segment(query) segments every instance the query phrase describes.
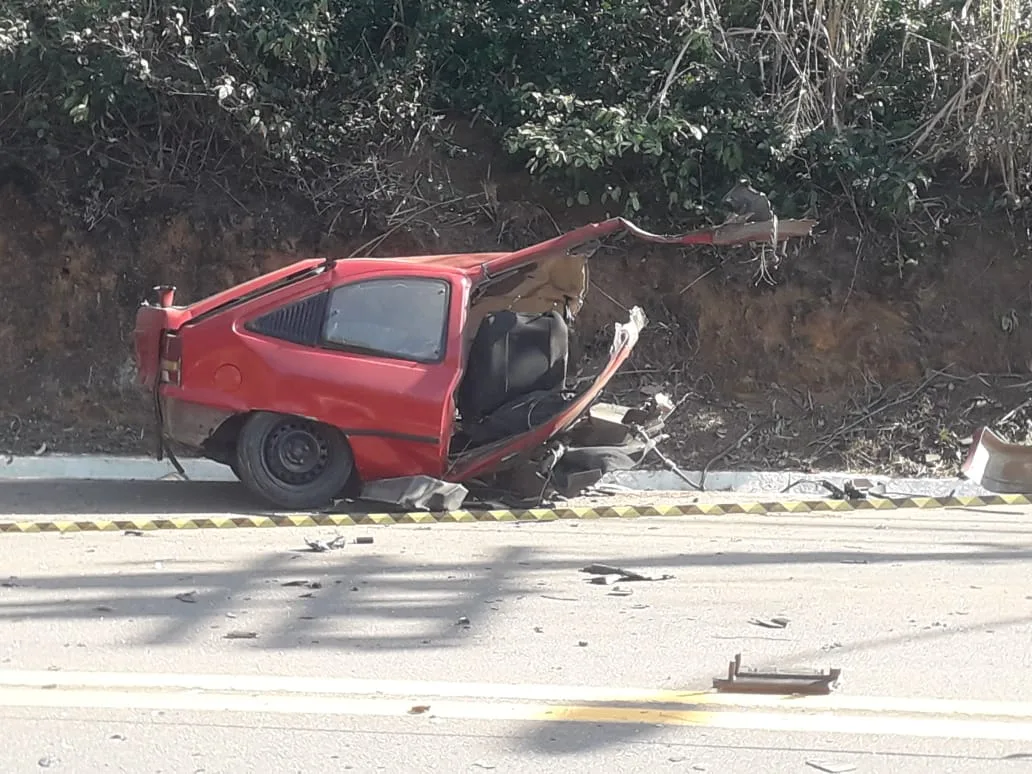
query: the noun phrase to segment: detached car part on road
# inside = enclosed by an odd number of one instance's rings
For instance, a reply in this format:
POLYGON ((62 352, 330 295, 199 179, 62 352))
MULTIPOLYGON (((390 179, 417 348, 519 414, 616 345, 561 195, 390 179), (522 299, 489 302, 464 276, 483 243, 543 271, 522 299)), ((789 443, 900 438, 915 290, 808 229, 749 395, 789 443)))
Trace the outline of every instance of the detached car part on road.
MULTIPOLYGON (((635 465, 655 442, 671 406, 660 398, 635 411, 593 403, 632 351, 647 320, 639 308, 632 309, 628 320, 616 325, 608 363, 587 387, 574 389, 567 384, 570 327, 583 304, 588 284, 587 257, 575 248, 620 231, 657 243, 724 245, 771 241, 770 223, 734 223, 676 236, 651 235, 620 218, 593 224, 516 252, 440 255, 399 258, 308 259, 300 261, 186 306, 174 306, 175 287, 161 286, 138 308, 135 346, 140 384, 152 394, 159 433, 159 455, 178 447, 228 465, 247 488, 277 507, 305 509, 324 506, 340 496, 361 496, 363 484, 420 476, 456 483, 522 470, 561 489, 583 488, 609 469, 635 465)), ((814 221, 779 221, 779 239, 810 234, 814 221)))
POLYGON ((990 492, 1000 494, 1032 494, 1032 446, 1008 442, 987 427, 980 427, 973 433, 971 445, 961 467, 961 476, 990 492))

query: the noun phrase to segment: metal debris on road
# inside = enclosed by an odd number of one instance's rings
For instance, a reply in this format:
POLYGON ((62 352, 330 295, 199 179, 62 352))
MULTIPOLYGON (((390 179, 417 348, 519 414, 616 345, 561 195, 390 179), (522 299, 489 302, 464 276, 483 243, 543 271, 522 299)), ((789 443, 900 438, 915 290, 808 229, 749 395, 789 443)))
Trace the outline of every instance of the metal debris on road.
POLYGON ((827 672, 820 671, 798 672, 764 672, 757 670, 742 670, 741 665, 742 654, 738 653, 729 665, 727 678, 713 678, 713 687, 722 692, 779 694, 784 695, 798 694, 813 695, 824 695, 829 694, 841 675, 841 669, 831 669, 827 672))
MULTIPOLYGON (((348 543, 348 539, 342 535, 338 535, 328 541, 316 539, 306 539, 306 543, 311 551, 316 552, 325 552, 344 548, 348 543)), ((371 544, 374 542, 373 537, 357 537, 353 542, 356 544, 371 544)))
POLYGON ((769 619, 762 619, 754 618, 749 620, 749 624, 771 629, 782 629, 786 628, 789 622, 789 619, 784 617, 774 617, 769 619))
POLYGON ((258 632, 248 631, 231 631, 224 634, 224 639, 256 639, 258 636, 258 632))
POLYGON ((829 774, 843 774, 857 770, 857 765, 846 762, 837 762, 811 761, 807 760, 806 765, 819 771, 829 774))
POLYGON ((322 583, 317 581, 299 580, 293 580, 281 583, 281 587, 304 587, 314 589, 318 589, 322 588, 322 583))
POLYGON ((306 543, 312 552, 325 552, 342 548, 347 544, 347 539, 343 536, 339 535, 329 541, 315 539, 306 539, 306 543))
POLYGON ((453 511, 461 508, 470 490, 461 484, 447 482, 424 475, 417 475, 371 481, 364 484, 360 496, 362 500, 400 506, 408 510, 429 511, 453 511))
POLYGON ((197 591, 192 591, 188 592, 180 593, 175 595, 175 599, 182 602, 189 603, 195 603, 196 601, 195 596, 197 591))
POLYGON ((408 714, 412 714, 414 715, 427 713, 430 709, 430 705, 414 705, 409 709, 408 714))
POLYGON ((581 572, 596 576, 588 582, 603 585, 611 583, 647 581, 659 581, 673 579, 673 575, 667 574, 656 576, 647 576, 637 572, 618 567, 595 563, 582 568, 581 572))

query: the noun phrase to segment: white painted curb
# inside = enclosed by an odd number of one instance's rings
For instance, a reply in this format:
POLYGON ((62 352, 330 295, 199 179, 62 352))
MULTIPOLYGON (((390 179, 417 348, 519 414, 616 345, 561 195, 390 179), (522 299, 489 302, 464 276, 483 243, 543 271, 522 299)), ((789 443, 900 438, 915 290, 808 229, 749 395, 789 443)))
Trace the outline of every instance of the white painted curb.
MULTIPOLYGON (((926 479, 860 475, 844 472, 806 473, 786 471, 771 472, 711 471, 705 477, 706 492, 730 491, 745 493, 785 493, 795 497, 823 497, 829 493, 816 482, 823 479, 840 486, 846 479, 863 478, 876 484, 872 493, 891 497, 910 496, 988 495, 987 491, 969 482, 954 478, 926 479)), ((167 459, 160 462, 151 457, 88 455, 44 455, 40 456, 0 456, 0 481, 55 480, 155 481, 177 477, 175 469, 167 459)), ((613 487, 637 491, 686 491, 694 488, 673 472, 666 470, 640 470, 610 473, 601 482, 613 487)), ((235 482, 236 478, 227 466, 201 458, 180 458, 189 480, 205 482, 235 482)), ((690 480, 697 483, 702 475, 697 471, 684 471, 690 480)))

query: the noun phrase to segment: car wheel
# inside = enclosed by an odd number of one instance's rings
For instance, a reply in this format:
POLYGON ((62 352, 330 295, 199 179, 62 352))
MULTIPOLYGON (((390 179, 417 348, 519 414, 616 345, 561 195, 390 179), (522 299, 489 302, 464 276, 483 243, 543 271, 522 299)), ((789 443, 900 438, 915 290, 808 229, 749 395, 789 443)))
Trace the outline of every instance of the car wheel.
POLYGON ((244 484, 258 495, 279 507, 303 509, 319 508, 332 502, 352 476, 354 469, 354 458, 344 434, 330 426, 293 416, 262 412, 252 415, 244 424, 237 439, 235 470, 244 484))

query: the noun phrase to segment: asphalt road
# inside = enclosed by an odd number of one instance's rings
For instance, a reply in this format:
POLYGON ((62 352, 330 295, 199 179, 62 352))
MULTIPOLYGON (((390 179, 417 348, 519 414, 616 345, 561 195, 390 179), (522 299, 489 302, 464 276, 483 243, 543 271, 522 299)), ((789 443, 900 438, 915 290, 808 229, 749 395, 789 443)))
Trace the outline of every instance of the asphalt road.
MULTIPOLYGON (((341 530, 352 542, 337 551, 311 552, 305 539, 334 537, 334 529, 274 529, 88 534, 0 534, 0 771, 7 772, 475 772, 821 772, 1032 772, 1032 531, 1029 512, 1014 507, 785 516, 696 517, 607 522, 360 527, 341 530), (737 652, 750 668, 842 668, 841 686, 829 697, 766 698, 712 693, 709 688, 737 652), (665 579, 596 586, 580 568, 599 561, 665 579), (789 619, 784 629, 761 626, 777 616, 789 619)), ((234 485, 62 484, 0 483, 0 520, 108 515, 183 515, 254 512, 234 485)))

